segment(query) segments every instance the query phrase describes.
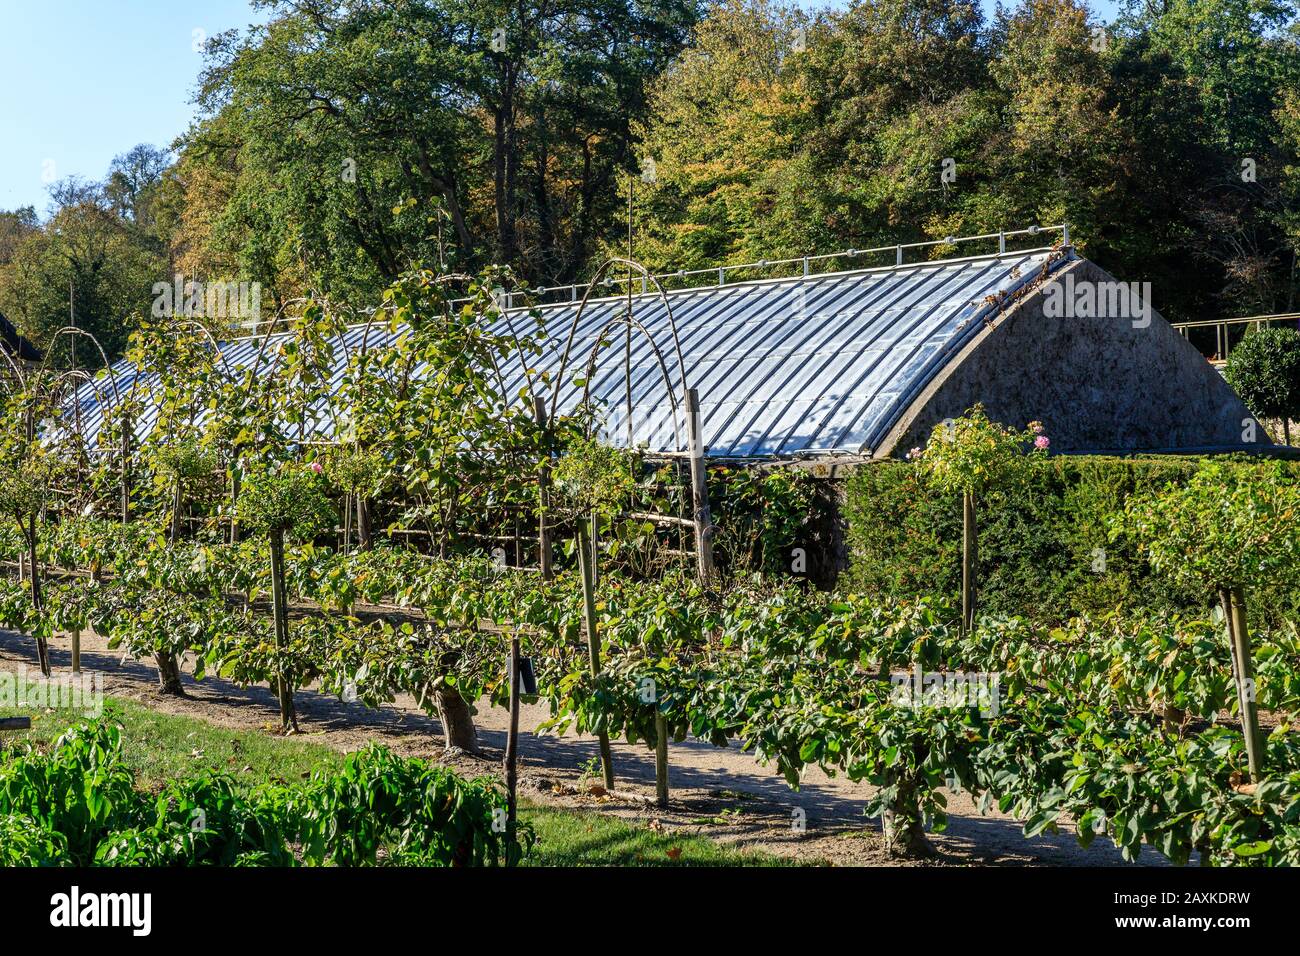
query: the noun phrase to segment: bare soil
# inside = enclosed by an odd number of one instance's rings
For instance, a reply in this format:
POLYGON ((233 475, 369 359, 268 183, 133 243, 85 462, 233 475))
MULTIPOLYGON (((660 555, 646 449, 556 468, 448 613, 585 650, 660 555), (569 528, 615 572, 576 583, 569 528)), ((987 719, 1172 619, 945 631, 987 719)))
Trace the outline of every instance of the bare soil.
MULTIPOLYGON (((654 753, 642 745, 612 742, 618 784, 615 793, 605 793, 594 765, 599 754, 594 737, 539 735, 530 731, 551 715, 545 707, 524 707, 521 717, 519 768, 521 796, 536 803, 605 814, 654 828, 705 835, 723 843, 812 863, 855 866, 890 865, 999 865, 1126 866, 1111 842, 1099 837, 1088 850, 1079 846, 1068 821, 1058 831, 1026 840, 1017 821, 994 810, 982 815, 968 794, 948 793, 948 829, 930 836, 938 854, 933 859, 913 860, 890 856, 884 847, 879 820, 863 816, 872 787, 810 769, 796 792, 780 775, 737 747, 720 748, 692 739, 670 747, 670 808, 654 807, 654 753)), ((406 697, 377 710, 306 689, 295 697, 302 737, 349 753, 371 742, 383 743, 402 755, 435 759, 469 775, 500 775, 508 714, 481 701, 476 709, 481 755, 444 755, 440 724, 406 697)), ((278 733, 278 707, 274 693, 266 686, 240 687, 212 675, 196 682, 187 663, 183 668, 186 697, 161 696, 153 663, 124 657, 97 635, 85 633, 82 642, 82 670, 103 672, 106 695, 131 700, 160 712, 198 718, 220 727, 278 733)), ((0 669, 14 671, 25 665, 29 678, 38 674, 33 639, 0 630, 0 669)), ((51 662, 57 673, 70 667, 69 640, 64 636, 51 642, 51 662)), ((1141 857, 1146 865, 1170 865, 1149 848, 1141 857)))

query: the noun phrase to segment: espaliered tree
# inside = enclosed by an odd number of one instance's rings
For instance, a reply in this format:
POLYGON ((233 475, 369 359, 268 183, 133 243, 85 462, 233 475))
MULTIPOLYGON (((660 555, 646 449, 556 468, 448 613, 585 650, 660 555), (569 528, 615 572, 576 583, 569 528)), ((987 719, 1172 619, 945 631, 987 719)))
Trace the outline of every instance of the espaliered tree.
POLYGON ((287 537, 309 540, 333 524, 336 518, 325 492, 323 480, 317 469, 287 462, 276 470, 269 470, 250 478, 241 494, 238 505, 240 522, 252 532, 266 535, 270 548, 271 592, 276 660, 272 682, 279 700, 282 732, 298 733, 293 697, 296 678, 290 647, 290 635, 285 577, 285 546, 287 537))
POLYGON ((352 517, 356 518, 356 533, 360 549, 365 550, 372 548, 373 540, 369 510, 369 502, 381 485, 387 465, 378 451, 364 449, 354 444, 331 447, 321 457, 322 471, 331 484, 342 493, 344 505, 344 531, 343 550, 346 554, 351 549, 352 517))
MULTIPOLYGON (((124 449, 136 452, 143 470, 152 476, 152 488, 143 488, 142 517, 152 522, 174 550, 181 539, 188 496, 200 480, 210 477, 218 468, 218 457, 211 449, 212 441, 210 408, 216 406, 223 382, 221 368, 209 337, 198 326, 152 321, 141 326, 131 336, 127 357, 140 369, 141 386, 128 391, 126 422, 139 413, 131 405, 150 409, 155 423, 141 443, 128 442, 124 449)), ((153 655, 158 669, 160 693, 179 696, 184 694, 177 654, 171 635, 159 633, 153 655)), ((122 455, 129 473, 131 455, 122 455)))
MULTIPOLYGON (((165 487, 170 504, 167 538, 169 548, 175 549, 181 538, 187 491, 195 483, 212 476, 218 467, 216 456, 192 442, 183 442, 178 444, 157 449, 154 456, 154 467, 157 480, 165 487)), ((159 648, 155 653, 161 693, 176 696, 185 696, 178 657, 172 650, 159 648)))
POLYGON ((1258 721, 1248 620, 1248 591, 1276 583, 1293 583, 1300 572, 1300 536, 1295 531, 1300 518, 1300 489, 1277 462, 1252 470, 1226 467, 1218 462, 1206 462, 1185 485, 1167 485, 1161 492, 1133 497, 1112 524, 1112 536, 1127 535, 1134 539, 1156 570, 1182 585, 1197 589, 1211 601, 1218 600, 1231 648, 1250 774, 1257 781, 1263 772, 1264 744, 1258 721))
MULTIPOLYGON (((381 308, 391 340, 382 348, 353 349, 332 401, 339 407, 336 434, 344 449, 354 448, 361 457, 346 468, 332 467, 329 454, 324 461, 325 473, 363 497, 379 487, 401 487, 406 505, 392 521, 401 530, 427 534, 432 552, 445 557, 464 541, 457 534, 487 502, 500 503, 501 489, 527 475, 527 468, 517 463, 514 448, 536 445, 536 425, 523 394, 506 392, 505 380, 528 368, 541 347, 541 328, 537 317, 514 312, 504 323, 500 291, 516 285, 509 270, 493 269, 473 279, 443 277, 424 269, 405 274, 385 292, 381 308)), ((428 690, 451 751, 478 752, 472 709, 451 680, 439 680, 428 690)), ((446 655, 448 672, 456 665, 455 653, 446 655)), ((482 539, 470 538, 468 543, 477 549, 482 539)))
POLYGON ((52 626, 44 606, 41 568, 38 553, 42 516, 50 502, 50 490, 65 483, 70 435, 60 424, 61 412, 57 399, 58 381, 42 370, 33 370, 4 397, 0 427, 0 511, 15 523, 24 543, 32 613, 27 627, 36 638, 39 666, 47 678, 51 672, 48 649, 52 626))
POLYGON ((39 665, 43 675, 49 677, 51 673, 48 649, 50 626, 44 611, 42 595, 42 577, 37 551, 39 514, 45 501, 48 483, 40 468, 33 462, 27 460, 13 469, 6 469, 5 479, 0 482, 0 509, 14 522, 22 537, 26 548, 32 612, 30 627, 36 639, 39 665))
POLYGON ((918 461, 932 484, 942 493, 961 496, 963 508, 962 581, 962 626, 968 632, 974 625, 977 601, 978 555, 977 501, 986 491, 1013 476, 1027 454, 1044 454, 1051 444, 1040 423, 1032 422, 1021 432, 989 419, 982 404, 976 404, 961 418, 947 420, 936 425, 925 450, 914 448, 908 458, 918 461))
MULTIPOLYGON (((601 674, 600 641, 595 593, 598 553, 593 541, 601 521, 616 516, 632 495, 635 487, 634 471, 627 454, 586 437, 571 436, 554 466, 551 505, 553 510, 575 524, 575 544, 583 594, 585 627, 587 633, 590 677, 598 683, 601 674)), ((613 790, 614 775, 608 730, 602 725, 594 727, 599 740, 605 788, 613 790)), ((660 720, 657 725, 666 772, 666 733, 660 720)))

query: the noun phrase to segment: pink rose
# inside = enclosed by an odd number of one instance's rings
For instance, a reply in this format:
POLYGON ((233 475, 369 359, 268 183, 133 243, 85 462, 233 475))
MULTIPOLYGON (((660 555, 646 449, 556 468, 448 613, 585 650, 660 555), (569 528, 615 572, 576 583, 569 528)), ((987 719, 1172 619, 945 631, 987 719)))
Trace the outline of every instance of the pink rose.
POLYGON ((321 464, 317 461, 313 461, 310 465, 311 470, 318 474, 322 473, 323 470, 321 464))
POLYGON ((1034 443, 1035 448, 1039 450, 1046 450, 1050 444, 1050 440, 1047 436, 1039 434, 1034 443))

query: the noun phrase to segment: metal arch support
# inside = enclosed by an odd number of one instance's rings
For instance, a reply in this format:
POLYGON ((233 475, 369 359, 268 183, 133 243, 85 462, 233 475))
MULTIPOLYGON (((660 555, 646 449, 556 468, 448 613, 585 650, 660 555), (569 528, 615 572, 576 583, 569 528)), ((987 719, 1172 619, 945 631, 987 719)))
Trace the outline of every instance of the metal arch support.
MULTIPOLYGON (((683 403, 689 391, 686 369, 681 349, 679 333, 668 297, 658 278, 650 273, 643 265, 633 260, 621 257, 612 257, 602 264, 588 284, 568 331, 559 369, 553 384, 549 417, 553 421, 558 411, 559 391, 563 384, 577 330, 595 288, 609 271, 619 265, 639 273, 644 282, 654 285, 654 293, 662 304, 667 316, 680 378, 683 403)), ((680 446, 680 431, 677 420, 679 406, 677 398, 671 386, 668 391, 672 408, 675 428, 680 446)), ((657 353, 658 349, 645 327, 637 323, 657 353)), ((614 321, 619 322, 632 322, 630 306, 628 316, 614 321)), ((666 375, 666 367, 660 354, 659 359, 666 375)))
MULTIPOLYGON (((262 361, 265 356, 266 348, 273 334, 277 334, 277 327, 286 310, 292 305, 299 304, 312 301, 305 297, 284 301, 268 324, 267 330, 261 334, 262 341, 249 372, 255 377, 260 369, 262 361)), ((273 372, 278 365, 279 359, 278 353, 269 371, 273 372)))
POLYGON ((197 330, 206 338, 214 353, 219 360, 228 381, 233 379, 234 374, 217 341, 208 328, 196 320, 188 318, 174 318, 170 321, 176 329, 197 330))
POLYGON ((25 387, 26 381, 26 377, 22 370, 21 366, 10 353, 9 347, 0 341, 0 354, 8 364, 18 382, 25 387))
MULTIPOLYGON (((602 327, 590 352, 584 371, 584 379, 582 407, 589 407, 591 378, 605 333, 616 326, 632 323, 643 334, 653 351, 671 401, 673 397, 671 378, 659 347, 643 323, 631 316, 620 316, 610 320, 602 327)), ((673 401, 673 420, 676 444, 681 448, 681 431, 677 420, 675 399, 673 401)), ((631 417, 631 408, 627 412, 631 417)))
POLYGON ((72 388, 70 397, 74 410, 72 434, 75 435, 78 452, 89 457, 89 449, 86 444, 83 426, 83 420, 78 393, 82 384, 89 384, 97 401, 101 406, 105 404, 106 394, 100 389, 96 378, 82 369, 73 368, 62 371, 51 381, 50 391, 54 406, 65 406, 64 400, 59 396, 65 382, 75 382, 72 388))
POLYGON ((66 335, 77 336, 89 339, 99 353, 103 364, 102 368, 109 372, 108 377, 113 387, 114 398, 120 405, 121 399, 121 393, 117 386, 116 377, 111 374, 111 364, 108 360, 107 355, 97 337, 88 331, 74 326, 65 326, 56 331, 52 336, 41 364, 42 371, 49 371, 48 363, 54 352, 53 346, 60 336, 66 335))

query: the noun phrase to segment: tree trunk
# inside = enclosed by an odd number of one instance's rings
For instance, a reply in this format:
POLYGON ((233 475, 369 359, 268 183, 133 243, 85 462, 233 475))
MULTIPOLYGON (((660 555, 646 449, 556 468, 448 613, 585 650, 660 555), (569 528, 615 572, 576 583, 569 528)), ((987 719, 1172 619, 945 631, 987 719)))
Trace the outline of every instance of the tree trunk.
POLYGON ((180 667, 176 656, 170 653, 156 652, 154 656, 158 671, 159 683, 159 692, 166 695, 182 697, 186 696, 182 681, 180 667))
POLYGON ((456 689, 440 683, 434 690, 434 702, 444 733, 446 748, 449 753, 462 752, 476 755, 479 751, 477 733, 469 706, 456 689))
POLYGON ((909 781, 898 781, 898 795, 892 807, 884 812, 882 819, 886 848, 889 853, 917 857, 936 856, 936 850, 925 833, 916 799, 915 784, 909 781))
MULTIPOLYGON (((276 530, 270 533, 272 582, 273 624, 277 649, 283 654, 289 646, 288 615, 284 578, 284 532, 276 530)), ((286 733, 298 733, 292 688, 286 673, 286 662, 281 658, 275 680, 275 685, 279 701, 282 732, 286 733)))
MULTIPOLYGON (((159 692, 164 695, 181 697, 186 696, 181 677, 179 663, 175 655, 164 652, 155 652, 154 656, 158 671, 159 683, 159 692)), ((182 479, 177 475, 173 496, 172 520, 169 531, 169 545, 174 548, 180 535, 180 519, 183 497, 182 479)))

